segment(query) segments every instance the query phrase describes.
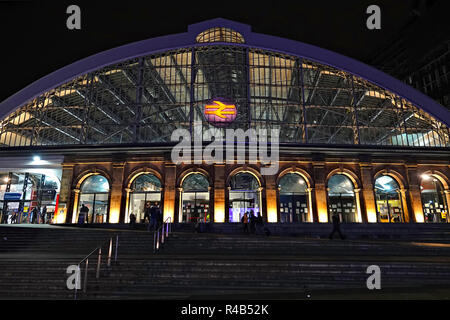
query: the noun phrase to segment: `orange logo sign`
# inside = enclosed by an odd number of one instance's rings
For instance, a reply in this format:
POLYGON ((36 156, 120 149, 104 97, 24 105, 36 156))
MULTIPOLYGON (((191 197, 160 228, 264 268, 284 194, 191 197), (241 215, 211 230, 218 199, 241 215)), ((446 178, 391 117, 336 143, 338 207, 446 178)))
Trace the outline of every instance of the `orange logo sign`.
POLYGON ((222 126, 234 121, 237 115, 237 110, 236 105, 227 101, 223 99, 215 98, 205 105, 205 109, 204 113, 207 120, 215 125, 222 126))

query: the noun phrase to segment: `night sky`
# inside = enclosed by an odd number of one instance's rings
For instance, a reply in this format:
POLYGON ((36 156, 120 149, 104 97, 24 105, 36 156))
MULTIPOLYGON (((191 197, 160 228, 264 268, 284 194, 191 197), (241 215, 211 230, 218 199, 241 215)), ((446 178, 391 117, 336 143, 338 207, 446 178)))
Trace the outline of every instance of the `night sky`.
MULTIPOLYGON (((305 42, 349 56, 365 62, 369 61, 374 52, 388 43, 413 16, 411 12, 418 1, 401 0, 379 1, 352 0, 330 1, 317 0, 273 1, 200 1, 196 0, 188 1, 138 1, 130 0, 117 2, 107 1, 0 1, 0 27, 2 46, 1 68, 3 79, 0 91, 0 102, 39 78, 66 65, 93 54, 128 43, 158 36, 187 31, 187 25, 209 19, 220 17, 233 20, 251 25, 254 32, 269 34, 305 42), (72 4, 80 5, 82 13, 82 30, 70 31, 66 28, 66 7, 72 4), (366 8, 372 4, 380 5, 382 12, 382 30, 367 30, 366 25, 366 8)), ((417 46, 422 47, 429 37, 426 32, 416 34, 417 46)))

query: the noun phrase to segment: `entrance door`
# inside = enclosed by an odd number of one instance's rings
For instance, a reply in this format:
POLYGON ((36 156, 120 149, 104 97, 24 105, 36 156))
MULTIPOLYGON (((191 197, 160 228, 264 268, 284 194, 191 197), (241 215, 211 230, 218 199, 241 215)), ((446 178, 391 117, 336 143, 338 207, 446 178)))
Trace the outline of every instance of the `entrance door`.
POLYGON ((290 194, 292 195, 280 195, 280 222, 285 223, 306 222, 308 218, 307 197, 306 195, 290 194))

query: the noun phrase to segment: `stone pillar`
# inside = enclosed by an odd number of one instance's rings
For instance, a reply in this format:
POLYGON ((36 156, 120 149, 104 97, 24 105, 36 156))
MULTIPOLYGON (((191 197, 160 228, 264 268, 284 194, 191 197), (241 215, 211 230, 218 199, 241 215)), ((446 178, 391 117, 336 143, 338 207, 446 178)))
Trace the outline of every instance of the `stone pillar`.
MULTIPOLYGON (((176 165, 172 164, 165 164, 164 169, 165 173, 164 190, 164 211, 163 213, 164 217, 164 221, 170 217, 172 222, 174 221, 175 213, 175 203, 176 181, 176 165)), ((181 203, 181 198, 180 201, 181 203)))
POLYGON ((308 193, 308 222, 316 222, 318 221, 317 216, 315 218, 314 211, 314 205, 313 207, 314 199, 314 188, 307 188, 306 190, 308 193))
POLYGON ((411 212, 411 208, 407 205, 408 203, 408 199, 407 192, 408 194, 408 189, 400 189, 399 192, 400 200, 401 200, 404 222, 410 222, 410 217, 409 212, 411 212))
POLYGON ((72 219, 72 223, 77 223, 78 211, 79 199, 80 193, 80 189, 74 189, 73 192, 73 202, 72 219))
POLYGON ((362 223, 363 222, 362 217, 361 201, 360 199, 361 189, 354 189, 356 206, 355 218, 356 222, 362 223))
POLYGON ((444 190, 444 194, 446 201, 447 218, 447 222, 450 222, 450 189, 446 189, 448 190, 444 190))
POLYGON ((372 166, 369 164, 361 163, 360 166, 361 173, 362 193, 362 197, 364 204, 365 212, 361 212, 361 216, 362 222, 377 223, 377 211, 375 203, 374 184, 372 172, 372 166))
POLYGON ((411 211, 406 212, 406 209, 404 213, 405 218, 405 222, 424 222, 423 206, 422 205, 421 196, 420 183, 419 179, 416 165, 407 165, 407 171, 409 187, 409 198, 411 206, 411 211))
POLYGON ((324 163, 313 163, 313 167, 315 186, 315 199, 318 222, 324 223, 328 222, 327 194, 326 186, 325 165, 324 163))
POLYGON ((220 223, 224 223, 226 214, 225 209, 225 197, 226 199, 225 190, 226 179, 225 172, 225 164, 215 164, 214 167, 214 222, 220 223))
POLYGON ((61 182, 61 186, 59 196, 59 201, 58 205, 57 212, 55 212, 55 223, 70 223, 72 219, 72 212, 69 212, 69 207, 71 207, 72 192, 71 187, 72 187, 73 173, 74 165, 68 165, 62 164, 63 168, 61 182))
POLYGON ((260 187, 259 189, 258 187, 258 192, 260 207, 260 211, 262 214, 263 220, 267 222, 273 222, 268 220, 268 213, 266 203, 266 199, 264 187, 260 187))
POLYGON ((129 223, 129 214, 130 216, 129 209, 129 205, 131 189, 127 188, 124 189, 125 193, 125 210, 124 208, 125 214, 124 221, 125 223, 129 223))
POLYGON ((125 162, 112 163, 112 170, 111 179, 112 177, 111 186, 110 200, 109 219, 109 223, 115 223, 124 222, 124 217, 125 213, 121 214, 121 207, 123 195, 123 188, 124 172, 125 162))
POLYGON ((267 218, 267 222, 275 223, 278 222, 277 216, 277 191, 276 180, 274 175, 269 175, 265 177, 266 179, 266 189, 265 187, 266 195, 266 202, 267 218))

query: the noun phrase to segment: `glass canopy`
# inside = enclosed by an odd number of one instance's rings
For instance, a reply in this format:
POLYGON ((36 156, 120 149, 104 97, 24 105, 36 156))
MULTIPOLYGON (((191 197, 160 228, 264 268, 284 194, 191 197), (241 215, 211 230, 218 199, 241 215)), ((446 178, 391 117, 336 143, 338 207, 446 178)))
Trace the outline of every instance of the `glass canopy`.
MULTIPOLYGON (((299 57, 233 44, 225 45, 212 43, 197 47, 179 49, 133 59, 88 73, 39 96, 0 121, 0 147, 54 146, 75 145, 99 145, 170 142, 171 133, 178 128, 193 130, 193 121, 203 121, 203 141, 213 140, 206 129, 225 130, 212 127, 205 119, 203 112, 205 102, 217 97, 227 98, 235 103, 238 115, 229 128, 280 129, 280 142, 288 144, 315 144, 422 147, 449 147, 449 129, 424 111, 397 95, 349 73, 299 57)), ((197 40, 210 39, 213 35, 205 34, 197 40)), ((219 32, 219 37, 226 34, 225 29, 219 32)))

